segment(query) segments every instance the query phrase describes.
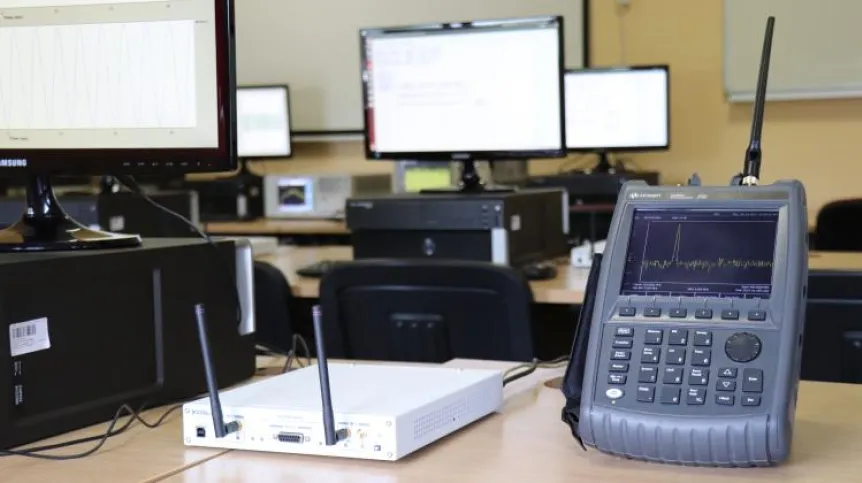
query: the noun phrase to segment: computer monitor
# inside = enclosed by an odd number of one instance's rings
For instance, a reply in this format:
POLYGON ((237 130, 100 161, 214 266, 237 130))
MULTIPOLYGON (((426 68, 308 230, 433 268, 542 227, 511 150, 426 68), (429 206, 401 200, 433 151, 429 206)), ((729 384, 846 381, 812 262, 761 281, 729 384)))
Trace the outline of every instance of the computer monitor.
POLYGON ((0 51, 10 53, 0 58, 0 177, 27 175, 26 210, 20 221, 0 232, 0 251, 27 251, 139 246, 139 236, 95 231, 73 220, 59 205, 52 189, 51 175, 172 175, 193 172, 233 170, 236 166, 235 79, 232 0, 138 1, 107 1, 11 2, 3 8, 3 18, 23 20, 0 24, 0 51))
POLYGON ((288 85, 275 85, 271 86, 242 86, 237 89, 237 156, 242 159, 267 158, 289 158, 292 154, 292 144, 288 85))
POLYGON ((486 189, 476 173, 474 160, 486 160, 561 157, 565 155, 563 18, 558 16, 447 23, 403 27, 362 29, 360 34, 366 156, 370 159, 464 162, 460 191, 480 191, 486 189))
POLYGON ((606 172, 612 169, 607 153, 656 150, 666 150, 670 147, 669 80, 669 67, 665 65, 651 65, 614 68, 568 70, 565 75, 566 135, 567 148, 571 152, 595 152, 601 157, 595 171, 606 172))

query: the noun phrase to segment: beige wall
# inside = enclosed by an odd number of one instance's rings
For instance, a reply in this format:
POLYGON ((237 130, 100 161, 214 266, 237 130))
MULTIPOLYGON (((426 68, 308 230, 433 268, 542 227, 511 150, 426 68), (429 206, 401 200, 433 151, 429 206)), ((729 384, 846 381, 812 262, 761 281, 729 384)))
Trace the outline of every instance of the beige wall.
MULTIPOLYGON (((707 184, 724 184, 741 167, 749 133, 750 105, 730 105, 724 100, 722 72, 722 0, 631 0, 631 5, 623 18, 626 62, 631 64, 648 63, 669 63, 672 71, 672 149, 668 152, 633 156, 632 160, 639 168, 660 170, 666 183, 684 182, 691 172, 698 172, 707 184)), ((835 101, 805 101, 768 103, 764 131, 764 181, 781 178, 798 178, 807 186, 811 221, 821 205, 835 198, 862 196, 862 100, 839 100, 835 101)), ((267 171, 320 171, 387 172, 392 168, 389 163, 364 161, 361 142, 297 145, 295 158, 284 163, 268 163, 267 171)), ((616 0, 591 0, 591 52, 593 65, 612 65, 620 62, 619 21, 616 0)), ((531 162, 531 173, 555 172, 559 160, 531 162)), ((776 28, 780 28, 781 21, 778 17, 776 28)))

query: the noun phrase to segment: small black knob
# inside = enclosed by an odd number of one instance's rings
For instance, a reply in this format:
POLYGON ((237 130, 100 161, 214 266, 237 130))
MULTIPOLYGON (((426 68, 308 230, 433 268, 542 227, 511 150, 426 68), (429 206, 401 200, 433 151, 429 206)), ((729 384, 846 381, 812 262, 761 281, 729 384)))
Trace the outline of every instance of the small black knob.
POLYGON ((759 356, 762 348, 762 344, 760 340, 756 335, 746 332, 742 332, 734 334, 728 338, 725 344, 725 351, 728 357, 734 362, 743 363, 751 362, 759 356))

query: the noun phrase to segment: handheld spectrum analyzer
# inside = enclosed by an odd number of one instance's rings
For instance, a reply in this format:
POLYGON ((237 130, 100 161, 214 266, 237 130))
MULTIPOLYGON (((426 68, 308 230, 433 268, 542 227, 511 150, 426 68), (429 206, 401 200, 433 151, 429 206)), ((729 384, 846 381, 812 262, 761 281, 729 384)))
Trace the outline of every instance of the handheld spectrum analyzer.
POLYGON ((758 186, 762 114, 774 18, 768 19, 751 142, 746 156, 745 171, 726 187, 655 187, 636 180, 625 185, 619 198, 597 280, 588 336, 579 406, 573 407, 570 396, 564 415, 584 444, 608 453, 649 461, 708 466, 768 466, 787 459, 790 450, 801 359, 807 273, 807 216, 804 186, 796 180, 758 186))

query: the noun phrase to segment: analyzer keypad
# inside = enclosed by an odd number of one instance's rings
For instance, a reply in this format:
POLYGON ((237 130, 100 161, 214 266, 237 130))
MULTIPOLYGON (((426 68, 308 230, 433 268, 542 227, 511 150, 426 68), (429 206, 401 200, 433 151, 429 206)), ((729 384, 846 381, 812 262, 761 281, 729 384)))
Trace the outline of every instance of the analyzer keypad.
POLYGON ((744 407, 748 409, 761 406, 764 387, 764 371, 750 363, 756 359, 760 351, 760 343, 756 335, 742 331, 723 335, 717 341, 715 331, 698 328, 670 327, 664 328, 614 324, 612 327, 606 390, 609 394, 608 399, 634 401, 641 406, 699 406, 744 407), (715 363, 713 351, 722 351, 721 364, 715 363), (745 348, 747 357, 739 357, 745 348), (745 347, 738 347, 744 341, 745 347))

